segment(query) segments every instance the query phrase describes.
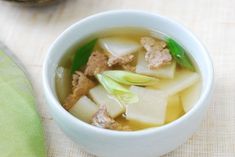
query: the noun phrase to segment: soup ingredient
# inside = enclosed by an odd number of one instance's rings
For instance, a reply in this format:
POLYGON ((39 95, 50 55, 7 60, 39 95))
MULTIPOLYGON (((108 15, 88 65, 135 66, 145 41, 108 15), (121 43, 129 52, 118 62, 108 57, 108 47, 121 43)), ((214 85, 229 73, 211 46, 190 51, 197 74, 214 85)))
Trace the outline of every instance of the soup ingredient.
POLYGON ((167 40, 167 45, 169 49, 171 54, 178 64, 187 69, 192 70, 190 71, 195 71, 195 69, 190 59, 187 55, 184 49, 176 42, 173 39, 169 38, 167 40))
POLYGON ((125 131, 131 131, 131 128, 127 125, 123 125, 120 123, 114 120, 108 113, 105 105, 101 105, 96 113, 93 115, 92 120, 92 125, 102 128, 114 130, 125 131))
POLYGON ((69 112, 81 120, 87 122, 87 123, 91 123, 92 117, 98 110, 98 106, 91 100, 86 96, 82 96, 69 110, 69 112))
POLYGON ((183 106, 185 112, 188 112, 195 104, 199 98, 201 90, 201 82, 199 81, 192 86, 186 89, 180 93, 183 106))
POLYGON ((148 68, 152 70, 154 69, 158 69, 162 66, 171 63, 172 59, 172 57, 169 51, 166 47, 166 43, 162 40, 155 40, 154 38, 150 37, 142 37, 140 42, 147 52, 145 54, 145 60, 146 60, 148 64, 148 68))
POLYGON ((104 71, 109 69, 107 62, 108 61, 108 57, 103 53, 98 51, 94 51, 89 58, 88 62, 86 66, 85 73, 84 71, 85 75, 89 76, 93 76, 104 71))
POLYGON ((160 125, 164 124, 165 120, 166 109, 167 105, 167 95, 163 92, 159 90, 147 89, 142 87, 132 86, 131 85, 130 89, 133 93, 137 94, 139 98, 139 101, 135 103, 127 105, 126 116, 127 119, 141 122, 149 124, 160 125))
POLYGON ((109 114, 112 118, 115 118, 121 114, 125 112, 125 109, 123 105, 114 97, 108 94, 106 90, 100 85, 97 86, 93 88, 89 91, 89 95, 94 101, 98 106, 105 105, 109 114))
POLYGON ((117 124, 115 120, 111 117, 110 117, 108 113, 105 105, 101 105, 97 112, 96 112, 92 118, 92 125, 94 125, 101 128, 114 129, 116 128, 117 124))
POLYGON ((135 72, 136 68, 137 67, 130 64, 125 64, 127 65, 122 65, 122 67, 123 69, 128 71, 135 72))
POLYGON ((64 103, 66 98, 71 91, 72 86, 71 83, 71 71, 69 69, 65 68, 64 68, 60 66, 56 70, 56 82, 57 86, 56 86, 58 93, 58 97, 62 103, 64 103))
POLYGON ((66 99, 64 104, 64 108, 68 110, 81 98, 81 96, 88 94, 89 90, 95 86, 95 83, 86 77, 82 72, 78 71, 76 71, 72 78, 72 94, 69 95, 66 99))
POLYGON ((124 114, 114 119, 116 120, 116 121, 125 126, 129 126, 129 128, 133 131, 145 129, 155 127, 157 126, 153 124, 149 124, 137 121, 129 120, 127 120, 124 114))
POLYGON ((133 54, 129 54, 124 56, 118 57, 114 56, 110 56, 108 62, 108 66, 110 66, 110 67, 114 65, 125 65, 133 61, 134 59, 134 55, 133 54))
POLYGON ((160 82, 156 84, 156 88, 157 88, 164 91, 169 95, 174 95, 183 90, 191 86, 197 82, 198 80, 199 82, 200 77, 198 73, 189 71, 190 70, 181 69, 183 70, 178 70, 175 75, 174 79, 163 79, 159 81, 160 82))
POLYGON ((184 111, 181 103, 180 98, 178 94, 177 94, 173 96, 170 96, 168 99, 167 109, 166 116, 166 123, 172 122, 173 121, 177 119, 183 115, 184 113, 184 111))
POLYGON ((136 68, 136 73, 138 73, 146 75, 153 76, 161 78, 164 78, 173 79, 174 77, 176 66, 176 65, 175 61, 172 61, 172 63, 165 65, 164 65, 157 69, 153 69, 153 70, 148 68, 148 64, 144 57, 144 52, 142 51, 141 50, 138 54, 138 58, 136 68))
POLYGON ((101 105, 99 109, 94 115, 92 119, 92 125, 96 126, 100 128, 102 128, 114 130, 123 130, 130 131, 130 128, 127 126, 123 126, 119 123, 115 121, 112 117, 110 117, 108 113, 105 105, 101 105))
POLYGON ((113 56, 116 57, 120 57, 125 56, 127 55, 135 52, 141 48, 141 45, 136 41, 132 39, 124 37, 105 37, 107 38, 103 38, 99 39, 99 43, 101 47, 102 48, 108 52, 113 56))
POLYGON ((139 74, 138 74, 131 72, 120 70, 109 70, 111 71, 106 71, 102 73, 107 76, 120 83, 127 85, 132 85, 149 86, 155 84, 159 81, 158 79, 151 77, 139 74))
POLYGON ((71 70, 72 74, 77 70, 83 66, 86 65, 87 62, 93 50, 95 45, 96 45, 97 39, 94 39, 92 40, 79 48, 76 53, 73 60, 72 65, 72 66, 71 70))
POLYGON ((130 63, 133 61, 134 61, 135 57, 133 54, 129 54, 121 57, 109 56, 108 64, 110 67, 114 65, 118 65, 120 66, 125 70, 126 70, 134 72, 135 70, 135 66, 130 63))
POLYGON ((98 74, 97 73, 96 77, 98 80, 106 90, 108 93, 116 97, 120 102, 124 104, 129 103, 137 102, 138 100, 138 99, 137 95, 136 95, 128 90, 128 89, 121 85, 116 82, 110 78, 104 75, 98 74))

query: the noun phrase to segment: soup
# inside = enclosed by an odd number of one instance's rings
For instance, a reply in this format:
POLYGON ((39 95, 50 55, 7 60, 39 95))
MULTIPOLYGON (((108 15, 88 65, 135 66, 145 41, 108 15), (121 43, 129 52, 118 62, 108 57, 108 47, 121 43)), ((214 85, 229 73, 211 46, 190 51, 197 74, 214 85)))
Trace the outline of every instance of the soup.
POLYGON ((79 119, 90 124, 101 128, 122 131, 132 131, 162 126, 179 118, 191 109, 200 96, 201 84, 200 74, 193 59, 182 46, 169 37, 156 31, 142 29, 140 28, 114 28, 97 33, 92 35, 80 43, 71 48, 61 60, 56 71, 56 87, 58 98, 65 109, 79 119))

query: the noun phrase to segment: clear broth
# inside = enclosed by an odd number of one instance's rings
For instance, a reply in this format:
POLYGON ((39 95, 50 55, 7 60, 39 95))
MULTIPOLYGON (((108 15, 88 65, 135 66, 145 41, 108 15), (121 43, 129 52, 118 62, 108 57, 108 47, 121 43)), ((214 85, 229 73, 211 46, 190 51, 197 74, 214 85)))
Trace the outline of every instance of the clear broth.
MULTIPOLYGON (((72 46, 62 58, 58 66, 61 66, 66 68, 71 69, 72 61, 73 56, 75 55, 76 51, 80 46, 89 41, 95 38, 100 38, 114 36, 122 36, 130 38, 137 41, 140 41, 140 38, 144 36, 149 36, 153 37, 157 39, 165 39, 167 36, 164 34, 157 31, 152 30, 148 30, 140 28, 130 27, 127 27, 123 28, 114 28, 99 32, 91 35, 86 38, 81 42, 72 46)), ((125 119, 125 114, 123 114, 116 118, 115 119, 116 121, 122 124, 130 127, 133 131, 138 130, 140 130, 153 127, 157 127, 158 126, 154 125, 133 121, 125 119)), ((190 55, 191 60, 193 63, 195 68, 198 69, 195 62, 191 56, 190 55)), ((98 44, 97 44, 95 48, 97 50, 101 49, 98 44)), ((186 112, 182 111, 179 116, 180 117, 184 115, 185 113, 186 112)), ((65 85, 64 88, 71 88, 71 85, 65 85)), ((177 64, 176 72, 181 69, 177 64)), ((58 98, 62 104, 64 100, 62 100, 59 96, 58 98)), ((68 89, 68 93, 65 93, 68 95, 72 91, 68 89)), ((58 94, 58 87, 56 83, 56 88, 58 94)), ((162 125, 164 125, 170 122, 166 122, 162 125)), ((199 73, 199 72, 197 69, 197 73, 199 73)), ((70 82, 72 81, 71 79, 70 82)))

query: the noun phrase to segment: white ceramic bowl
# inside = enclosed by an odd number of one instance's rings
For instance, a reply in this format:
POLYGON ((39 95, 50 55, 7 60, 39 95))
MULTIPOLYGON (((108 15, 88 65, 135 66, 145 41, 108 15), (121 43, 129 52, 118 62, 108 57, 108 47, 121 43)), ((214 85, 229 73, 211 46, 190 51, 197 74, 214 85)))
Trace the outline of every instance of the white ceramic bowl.
POLYGON ((211 98, 213 83, 213 69, 211 61, 206 50, 196 37, 194 35, 181 25, 169 19, 159 15, 140 11, 120 10, 122 11, 114 11, 106 12, 94 15, 81 20, 70 27, 61 34, 51 46, 46 57, 43 68, 43 83, 46 99, 52 115, 56 122, 64 132, 68 136, 87 152, 94 154, 98 156, 107 157, 156 157, 171 151, 186 141, 199 127, 211 98), (118 27, 124 27, 122 26, 140 27, 157 30, 166 34, 172 37, 186 48, 198 64, 202 77, 203 85, 200 98, 191 110, 179 119, 169 124, 159 127, 132 132, 124 132, 107 130, 98 128, 83 122, 73 116, 62 107, 57 98, 55 90, 55 71, 59 61, 69 48, 91 34, 97 32, 101 31, 107 28, 118 27))

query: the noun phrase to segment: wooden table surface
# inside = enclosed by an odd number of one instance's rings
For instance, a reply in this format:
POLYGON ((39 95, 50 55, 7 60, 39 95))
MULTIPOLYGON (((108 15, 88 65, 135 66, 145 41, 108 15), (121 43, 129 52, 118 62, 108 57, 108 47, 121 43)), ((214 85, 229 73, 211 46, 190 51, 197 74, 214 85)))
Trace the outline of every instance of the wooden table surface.
POLYGON ((91 157, 93 156, 79 150, 78 146, 65 136, 56 125, 48 111, 43 95, 41 74, 43 61, 49 46, 61 32, 63 32, 68 26, 81 19, 92 14, 104 11, 116 9, 135 9, 144 10, 161 14, 169 17, 183 24, 198 36, 208 49, 214 63, 216 84, 214 97, 199 131, 183 145, 174 151, 164 157, 235 157, 235 47, 235 0, 138 0, 65 0, 59 4, 47 7, 34 8, 17 6, 6 2, 0 2, 0 40, 8 46, 23 63, 29 72, 36 94, 38 103, 37 107, 42 119, 46 137, 48 157, 91 157))

